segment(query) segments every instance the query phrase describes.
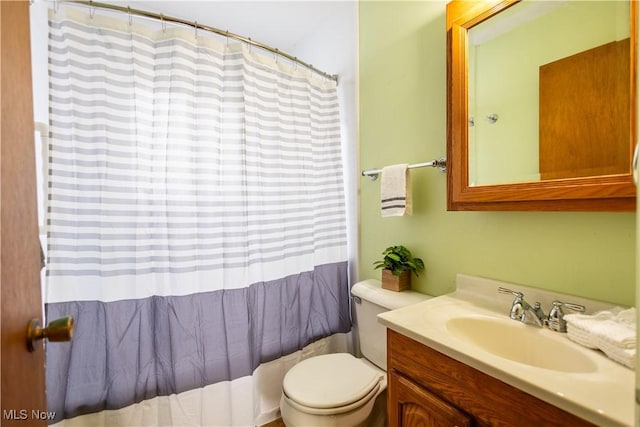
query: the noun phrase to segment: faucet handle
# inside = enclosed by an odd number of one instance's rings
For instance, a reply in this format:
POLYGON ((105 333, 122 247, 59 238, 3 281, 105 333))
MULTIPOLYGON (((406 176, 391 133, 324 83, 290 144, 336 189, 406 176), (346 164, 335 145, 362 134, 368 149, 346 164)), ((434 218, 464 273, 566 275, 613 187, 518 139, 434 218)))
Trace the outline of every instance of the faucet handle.
POLYGON ((586 310, 586 307, 582 305, 571 303, 556 301, 554 301, 554 303, 558 303, 562 306, 566 307, 574 311, 583 312, 586 310))
POLYGON ((522 292, 516 291, 502 287, 498 287, 498 292, 504 294, 511 294, 517 298, 521 299, 525 296, 524 295, 522 292))
POLYGON ((549 328, 555 331, 560 332, 567 332, 566 322, 564 319, 564 312, 561 307, 566 307, 574 311, 583 312, 585 311, 585 307, 581 305, 570 303, 562 302, 557 300, 552 302, 552 307, 549 313, 547 323, 549 328))
POLYGON ((512 303, 509 316, 511 319, 516 320, 523 321, 525 314, 525 309, 524 294, 521 292, 515 291, 502 287, 498 287, 498 292, 500 293, 513 295, 515 298, 512 303))
POLYGON ((556 300, 552 302, 552 312, 554 309, 558 309, 562 311, 562 307, 566 307, 574 311, 583 312, 587 309, 583 306, 578 304, 569 303, 556 300))

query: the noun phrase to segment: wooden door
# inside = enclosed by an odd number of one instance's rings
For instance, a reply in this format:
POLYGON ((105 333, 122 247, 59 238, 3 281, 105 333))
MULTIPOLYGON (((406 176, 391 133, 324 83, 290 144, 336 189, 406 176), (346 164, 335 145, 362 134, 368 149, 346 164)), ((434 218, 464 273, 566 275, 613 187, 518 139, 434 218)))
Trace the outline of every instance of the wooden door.
POLYGON ((37 342, 35 352, 28 352, 26 344, 26 328, 31 318, 42 318, 42 307, 40 281, 40 249, 38 235, 31 72, 29 18, 29 1, 0 1, 0 24, 1 86, 0 90, 1 108, 0 125, 1 129, 0 152, 0 239, 1 371, 0 405, 2 410, 0 422, 2 426, 47 426, 44 355, 42 342, 37 342))
POLYGON ((542 66, 539 70, 539 167, 542 180, 629 173, 631 161, 629 145, 631 100, 629 59, 630 55, 630 38, 599 46, 542 66), (601 99, 610 99, 612 108, 601 109, 601 99))

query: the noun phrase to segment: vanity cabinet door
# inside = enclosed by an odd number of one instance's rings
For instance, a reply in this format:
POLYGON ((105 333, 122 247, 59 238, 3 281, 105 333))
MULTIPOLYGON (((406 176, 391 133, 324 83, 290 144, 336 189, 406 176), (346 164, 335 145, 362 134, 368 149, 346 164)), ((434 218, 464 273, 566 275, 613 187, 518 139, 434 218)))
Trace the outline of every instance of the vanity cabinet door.
POLYGON ((425 389, 392 371, 389 375, 388 398, 389 427, 433 427, 446 426, 469 427, 473 424, 469 416, 425 389))
POLYGON ((389 377, 388 402, 389 427, 399 426, 446 427, 459 426, 490 427, 596 427, 587 421, 486 374, 392 330, 388 329, 387 342, 387 369, 389 377), (463 415, 474 424, 437 421, 447 419, 444 406, 463 415), (434 400, 440 405, 433 405, 434 400))

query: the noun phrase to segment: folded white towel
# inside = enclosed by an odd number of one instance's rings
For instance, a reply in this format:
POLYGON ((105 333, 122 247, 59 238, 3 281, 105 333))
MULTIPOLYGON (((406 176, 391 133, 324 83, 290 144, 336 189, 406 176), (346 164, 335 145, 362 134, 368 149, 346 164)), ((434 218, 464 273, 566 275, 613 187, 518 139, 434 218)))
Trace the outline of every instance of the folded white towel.
POLYGON ((615 317, 616 321, 620 323, 627 324, 635 329, 637 320, 635 307, 633 307, 628 309, 620 311, 615 317))
POLYGON ((598 338, 598 342, 603 342, 608 345, 618 347, 624 349, 636 349, 636 330, 612 321, 607 321, 599 325, 600 327, 595 331, 598 338))
POLYGON ((636 361, 636 312, 634 308, 624 310, 618 306, 610 310, 598 312, 592 315, 576 314, 568 314, 563 317, 567 322, 567 337, 571 340, 586 347, 600 350, 611 359, 634 370, 636 361))
POLYGON ((635 369, 636 363, 636 348, 628 349, 602 344, 600 349, 611 359, 632 369, 635 369))
POLYGON ((567 337, 571 340, 585 347, 593 349, 599 349, 598 344, 595 336, 586 330, 575 326, 571 323, 567 323, 567 337))
POLYGON ((383 217, 412 215, 411 183, 407 164, 399 164, 385 167, 382 170, 381 185, 380 189, 381 199, 381 211, 383 217))
MULTIPOLYGON (((568 328, 567 333, 572 330, 571 335, 575 336, 583 332, 592 336, 591 340, 587 340, 592 348, 602 342, 609 346, 618 347, 625 349, 636 348, 636 332, 635 309, 622 310, 618 307, 611 310, 607 310, 596 313, 594 315, 574 314, 567 314, 564 318, 567 322, 568 328)), ((585 337, 577 337, 574 341, 582 340, 585 341, 585 337)))

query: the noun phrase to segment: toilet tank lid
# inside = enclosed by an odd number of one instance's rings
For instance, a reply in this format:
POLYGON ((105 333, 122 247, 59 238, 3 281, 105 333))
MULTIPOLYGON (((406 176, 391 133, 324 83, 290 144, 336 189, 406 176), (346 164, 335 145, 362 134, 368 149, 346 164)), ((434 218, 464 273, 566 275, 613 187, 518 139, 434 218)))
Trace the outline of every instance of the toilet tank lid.
POLYGON ((387 309, 392 310, 427 300, 432 296, 409 290, 399 292, 382 289, 380 280, 371 279, 359 282, 353 285, 351 292, 353 295, 387 309))

